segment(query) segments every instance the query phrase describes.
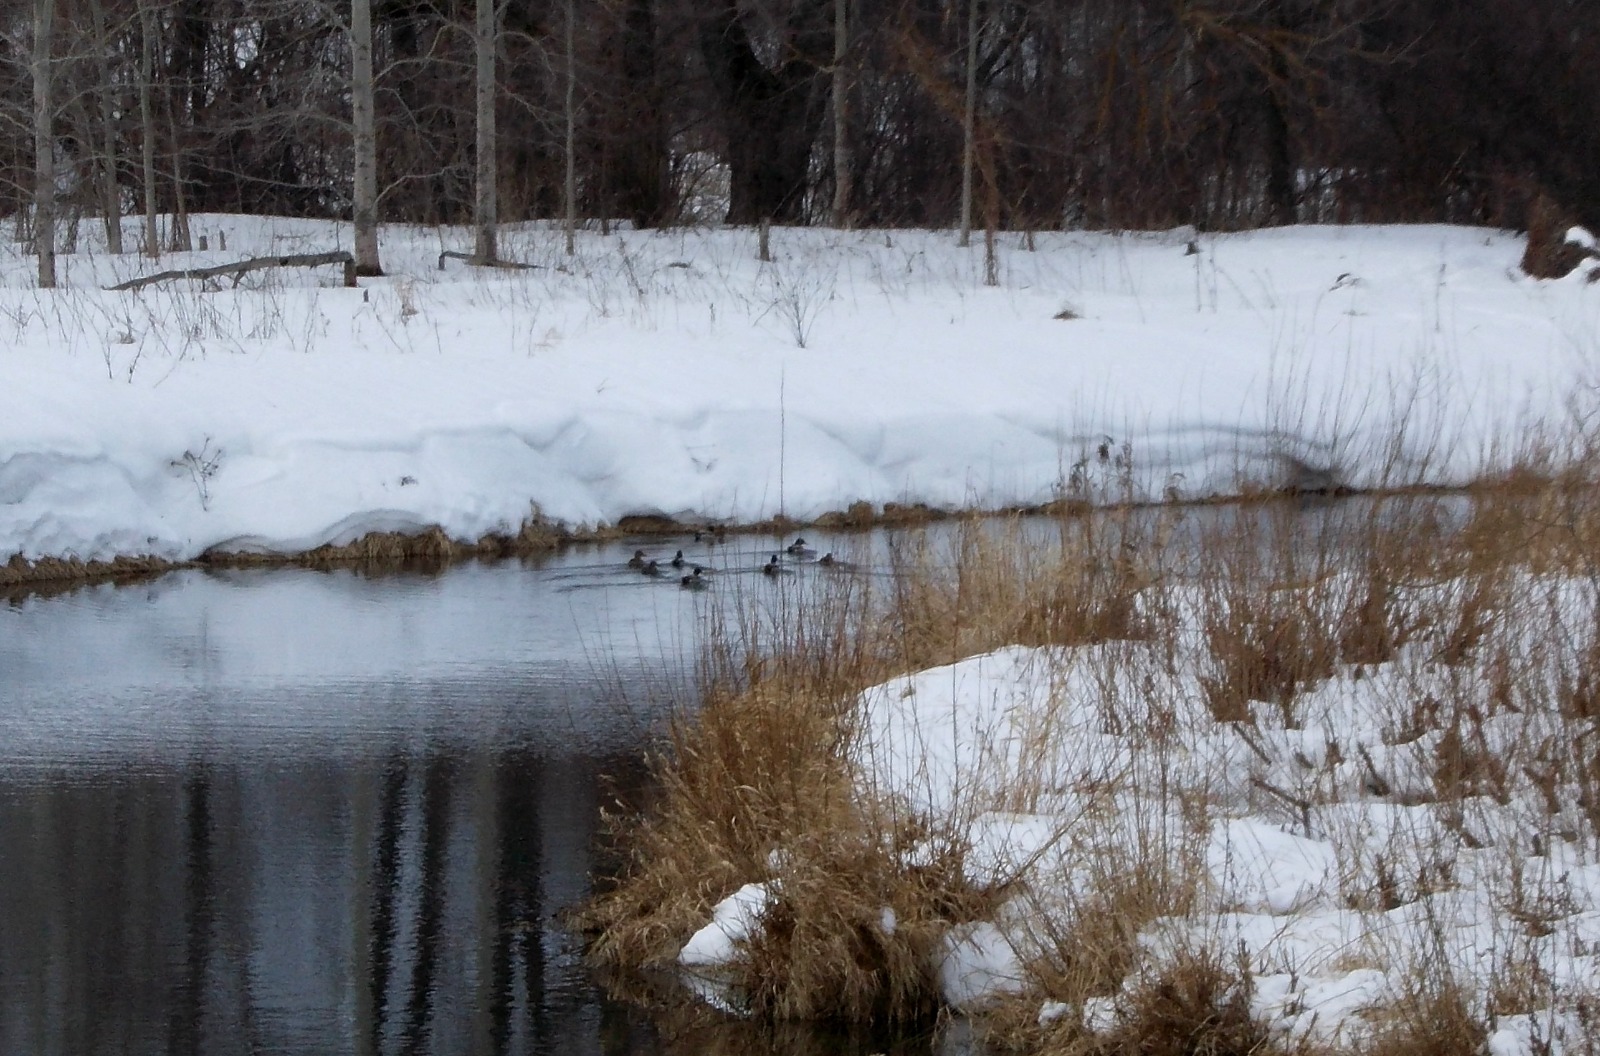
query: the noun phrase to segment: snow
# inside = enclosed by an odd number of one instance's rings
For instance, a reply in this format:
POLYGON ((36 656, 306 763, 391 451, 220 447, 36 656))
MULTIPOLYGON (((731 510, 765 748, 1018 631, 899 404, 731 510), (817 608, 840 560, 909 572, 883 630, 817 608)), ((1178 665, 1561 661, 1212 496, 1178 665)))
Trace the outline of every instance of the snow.
POLYGON ((952 1007, 962 1010, 974 1010, 1004 994, 1021 992, 1027 987, 1027 975, 1008 935, 994 924, 987 921, 955 926, 946 933, 937 958, 937 974, 944 997, 952 1007))
MULTIPOLYGON (((972 882, 1006 895, 989 918, 950 924, 931 961, 945 1000, 957 1010, 979 1010, 1008 995, 1034 994, 1041 1023, 1074 1016, 1090 1026, 1116 1023, 1121 1000, 1166 966, 1200 949, 1249 968, 1253 1014, 1287 1039, 1359 1047, 1386 1009, 1443 972, 1491 1024, 1490 1050, 1506 1056, 1575 1050, 1593 1024, 1581 1014, 1600 994, 1600 834, 1574 812, 1580 788, 1541 789, 1533 765, 1558 739, 1541 731, 1552 718, 1523 706, 1481 719, 1483 741, 1508 762, 1501 794, 1449 796, 1418 780, 1405 796, 1394 792, 1422 762, 1406 745, 1435 744, 1451 722, 1448 708, 1434 708, 1433 726, 1392 744, 1410 702, 1445 699, 1464 673, 1438 662, 1431 647, 1402 648, 1391 661, 1343 669, 1295 697, 1292 708, 1261 707, 1252 726, 1257 751, 1207 709, 1194 664, 1165 657, 1165 643, 1109 642, 1070 648, 1011 646, 891 680, 861 693, 852 757, 860 799, 905 816, 924 843, 905 852, 908 868, 958 848, 972 882), (1108 911, 1095 899, 1100 881, 1154 866, 1182 885, 1189 869, 1194 903, 1180 915, 1157 916, 1140 933, 1138 963, 1119 993, 1098 995, 1077 1008, 1053 999, 1028 966, 1051 960, 1082 914, 1108 911), (1362 750, 1391 788, 1382 794, 1369 785, 1362 750)), ((1595 602, 1565 598, 1575 626, 1593 626, 1595 602)), ((1590 720, 1571 719, 1559 736, 1582 738, 1594 733, 1590 720)), ((1465 707, 1471 709, 1479 673, 1467 672, 1465 707)))
POLYGON ((679 962, 687 968, 696 969, 714 968, 726 965, 736 958, 740 945, 748 941, 756 932, 772 894, 766 884, 748 883, 713 906, 711 921, 691 936, 680 951, 679 962))
POLYGON ((62 257, 62 291, 32 289, 31 262, 13 248, 0 263, 0 555, 189 558, 211 550, 289 551, 437 524, 458 539, 514 529, 534 515, 575 527, 614 523, 631 513, 746 522, 782 513, 804 520, 859 500, 959 507, 1041 503, 1065 493, 1206 495, 1328 471, 1343 480, 1459 479, 1523 440, 1529 422, 1554 421, 1591 374, 1599 294, 1582 277, 1539 283, 1517 273, 1520 239, 1466 227, 1300 228, 1202 238, 1195 256, 1176 235, 1042 234, 1033 253, 1002 237, 1001 286, 981 286, 982 258, 941 232, 774 231, 775 263, 759 264, 749 230, 584 233, 571 260, 539 226, 507 228, 505 255, 543 266, 524 272, 436 266, 439 250, 467 244, 466 231, 389 227, 382 232, 386 277, 344 290, 327 271, 259 272, 238 287, 179 282, 117 294, 99 287, 155 269, 349 245, 346 225, 208 214, 191 220, 196 232, 226 233, 230 252, 171 254, 157 262, 85 249, 62 257), (1395 459, 1384 454, 1400 418, 1408 428, 1395 459))

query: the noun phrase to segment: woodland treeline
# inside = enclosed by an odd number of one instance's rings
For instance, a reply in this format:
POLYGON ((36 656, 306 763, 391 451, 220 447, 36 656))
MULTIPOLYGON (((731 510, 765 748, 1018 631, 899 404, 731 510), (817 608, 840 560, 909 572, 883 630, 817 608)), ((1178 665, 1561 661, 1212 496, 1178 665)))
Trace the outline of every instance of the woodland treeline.
POLYGON ((0 64, 0 208, 16 215, 35 203, 43 150, 63 213, 227 211, 349 217, 355 205, 353 8, 370 7, 372 145, 378 219, 426 224, 469 222, 484 208, 478 185, 488 172, 499 220, 564 215, 624 218, 644 227, 690 220, 945 226, 968 216, 1004 228, 1197 226, 1209 230, 1304 221, 1448 221, 1523 226, 1533 197, 1544 194, 1580 219, 1600 220, 1600 14, 1592 0, 501 0, 31 0, 7 5, 0 64), (481 135, 484 100, 494 135, 481 135), (485 54, 492 87, 482 91, 485 54))

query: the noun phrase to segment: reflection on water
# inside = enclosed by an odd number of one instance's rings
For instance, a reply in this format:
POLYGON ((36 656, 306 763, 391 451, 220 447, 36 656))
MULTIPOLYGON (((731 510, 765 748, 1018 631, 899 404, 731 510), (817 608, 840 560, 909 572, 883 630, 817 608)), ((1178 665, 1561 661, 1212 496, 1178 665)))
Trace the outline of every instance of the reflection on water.
POLYGON ((775 597, 808 575, 775 584, 758 573, 767 551, 759 540, 711 547, 691 555, 719 568, 717 589, 702 595, 625 569, 632 544, 572 551, 535 564, 463 565, 436 576, 269 571, 182 572, 144 583, 0 602, 0 1054, 139 1054, 794 1053, 929 1053, 929 1042, 760 1028, 701 1015, 656 1022, 600 993, 559 917, 589 892, 600 807, 641 782, 640 753, 670 704, 683 698, 699 629, 718 599, 738 589, 775 597))
POLYGON ((0 1050, 8 1053, 201 1052, 622 1052, 649 1051, 645 1027, 592 991, 577 968, 576 951, 550 915, 583 892, 592 826, 603 793, 597 773, 626 771, 626 758, 542 755, 530 749, 459 751, 421 748, 345 767, 318 760, 199 761, 162 773, 99 774, 94 781, 8 781, 0 793, 0 885, 7 909, 0 916, 0 1050))
POLYGON ((0 606, 0 1053, 623 1053, 659 1051, 658 1031, 625 1006, 605 1000, 580 968, 579 951, 556 917, 588 891, 598 809, 615 788, 636 782, 642 740, 681 683, 700 612, 692 598, 621 574, 622 557, 591 549, 532 566, 465 567, 434 577, 288 571, 178 574, 127 588, 100 587, 0 606))

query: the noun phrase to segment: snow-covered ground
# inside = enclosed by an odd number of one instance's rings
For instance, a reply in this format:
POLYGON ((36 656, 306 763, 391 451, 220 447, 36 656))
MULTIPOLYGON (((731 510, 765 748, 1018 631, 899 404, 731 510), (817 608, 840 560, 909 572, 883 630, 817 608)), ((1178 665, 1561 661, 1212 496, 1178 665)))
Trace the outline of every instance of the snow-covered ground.
MULTIPOLYGON (((1197 656, 1171 656, 1153 642, 1113 641, 1068 649, 1009 647, 891 680, 862 694, 853 762, 860 799, 903 813, 907 830, 934 834, 905 853, 908 867, 959 844, 971 882, 1010 892, 990 918, 950 926, 933 964, 946 1001, 960 1009, 979 1010, 1002 994, 1031 994, 1042 1023, 1066 1017, 1091 1029, 1109 1029, 1139 986, 1185 955, 1205 950, 1230 966, 1242 955, 1253 983, 1252 1013, 1280 1036, 1312 1045, 1310 1051, 1354 1051, 1389 1011, 1441 982, 1458 988, 1496 1055, 1593 1052, 1600 985, 1600 852, 1590 794, 1571 783, 1561 759, 1592 765, 1593 720, 1560 716, 1553 688, 1519 674, 1513 700, 1496 699, 1486 665, 1445 665, 1432 644, 1409 645, 1383 664, 1347 665, 1282 706, 1257 705, 1248 722, 1218 722, 1208 709, 1197 656), (1034 969, 1077 957, 1084 915, 1119 912, 1103 895, 1141 875, 1159 876, 1193 898, 1187 908, 1142 923, 1135 966, 1119 993, 1102 993, 1076 1005, 1048 1000, 1049 974, 1034 969)), ((738 957, 783 885, 779 878, 749 877, 684 948, 681 963, 702 978, 738 957)), ((1592 630, 1595 607, 1578 593, 1556 587, 1547 597, 1592 630)), ((1560 668, 1586 647, 1582 641, 1558 644, 1547 658, 1560 668)))
POLYGON ((584 232, 570 261, 547 228, 508 229, 505 256, 543 266, 529 272, 437 267, 440 250, 466 248, 467 232, 387 227, 382 236, 386 277, 346 290, 328 270, 259 272, 242 284, 177 282, 121 294, 100 287, 151 270, 349 246, 349 229, 331 223, 210 215, 192 221, 214 249, 152 261, 83 249, 61 259, 63 290, 38 291, 20 246, 0 258, 0 556, 103 558, 136 554, 183 560, 214 548, 295 551, 379 531, 439 526, 458 539, 513 529, 533 515, 579 528, 642 513, 732 521, 812 517, 857 501, 1000 507, 1107 489, 1193 496, 1288 480, 1309 465, 1360 485, 1387 473, 1447 480, 1473 472, 1490 449, 1517 445, 1532 423, 1554 422, 1592 375, 1600 294, 1580 277, 1539 283, 1517 273, 1520 239, 1492 231, 1444 227, 1291 229, 1230 236, 1155 235, 1040 234, 1035 252, 1002 235, 999 288, 982 286, 982 249, 958 250, 947 233, 777 230, 772 264, 758 263, 753 231, 584 232))

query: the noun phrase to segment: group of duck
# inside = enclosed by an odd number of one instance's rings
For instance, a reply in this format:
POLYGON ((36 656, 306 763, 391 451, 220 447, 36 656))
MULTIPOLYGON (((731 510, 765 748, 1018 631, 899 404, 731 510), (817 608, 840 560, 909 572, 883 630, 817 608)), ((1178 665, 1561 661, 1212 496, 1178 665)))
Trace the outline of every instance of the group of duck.
MULTIPOLYGON (((682 549, 677 550, 673 557, 665 561, 648 557, 643 549, 637 549, 626 564, 628 568, 653 578, 666 576, 668 567, 682 573, 679 584, 683 589, 696 591, 708 589, 710 582, 707 574, 714 570, 687 560, 682 549)), ((795 561, 815 561, 819 566, 842 569, 846 566, 830 552, 818 557, 816 550, 808 546, 805 539, 800 537, 782 551, 795 561)), ((783 566, 781 553, 774 553, 766 564, 761 566, 761 573, 770 578, 793 574, 793 569, 783 566)), ((702 539, 705 533, 695 532, 697 541, 702 539)), ((719 533, 708 540, 713 542, 720 537, 719 533)))

